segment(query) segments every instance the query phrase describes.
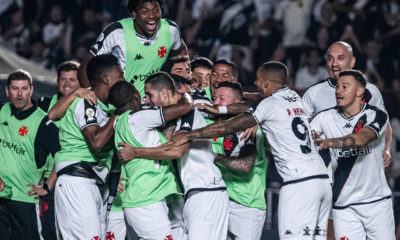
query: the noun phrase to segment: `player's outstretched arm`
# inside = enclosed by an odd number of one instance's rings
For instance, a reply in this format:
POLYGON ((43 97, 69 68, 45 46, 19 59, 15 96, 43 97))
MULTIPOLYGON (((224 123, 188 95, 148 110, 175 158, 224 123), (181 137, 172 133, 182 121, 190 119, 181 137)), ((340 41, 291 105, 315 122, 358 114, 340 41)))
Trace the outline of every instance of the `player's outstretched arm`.
POLYGON ((114 129, 113 124, 117 115, 113 115, 115 114, 111 115, 106 124, 102 127, 98 125, 92 125, 85 128, 81 130, 82 134, 84 137, 90 148, 97 152, 101 151, 101 150, 104 146, 114 135, 114 129))
POLYGON ((168 151, 162 145, 158 147, 150 148, 142 148, 134 147, 126 143, 118 143, 118 146, 124 147, 118 151, 118 157, 124 161, 130 161, 136 158, 142 158, 152 160, 168 160, 180 158, 188 151, 189 144, 185 144, 168 151))
POLYGON ((187 114, 191 111, 194 105, 192 97, 187 93, 185 93, 178 103, 168 106, 162 108, 163 114, 163 115, 165 122, 170 122, 168 121, 174 120, 187 114))
POLYGON ((57 121, 61 119, 65 114, 65 113, 74 100, 78 97, 83 98, 91 105, 95 105, 97 101, 97 98, 93 91, 83 88, 79 88, 67 96, 61 97, 48 113, 48 115, 49 119, 53 121, 57 121))
POLYGON ((331 148, 349 148, 362 147, 374 140, 378 138, 376 134, 371 128, 367 127, 362 127, 359 132, 351 134, 338 138, 321 139, 318 135, 319 134, 314 133, 315 135, 315 141, 318 146, 322 149, 331 148))
POLYGON ((237 132, 242 131, 257 124, 256 120, 255 120, 251 114, 247 113, 244 113, 240 115, 233 118, 229 120, 223 121, 219 121, 206 127, 194 130, 190 132, 186 133, 182 133, 182 132, 174 134, 171 139, 168 143, 163 145, 168 149, 171 149, 186 143, 194 139, 207 139, 225 136, 236 133, 237 132))
POLYGON ((229 114, 233 115, 237 115, 245 112, 248 110, 252 103, 248 102, 241 102, 243 103, 238 103, 225 106, 212 106, 204 103, 196 104, 196 107, 201 111, 217 115, 229 114))
POLYGON ((252 172, 257 154, 257 150, 255 145, 253 144, 250 144, 246 145, 241 149, 240 154, 238 157, 230 157, 220 154, 219 153, 215 159, 215 161, 220 163, 232 169, 246 173, 248 173, 252 172))

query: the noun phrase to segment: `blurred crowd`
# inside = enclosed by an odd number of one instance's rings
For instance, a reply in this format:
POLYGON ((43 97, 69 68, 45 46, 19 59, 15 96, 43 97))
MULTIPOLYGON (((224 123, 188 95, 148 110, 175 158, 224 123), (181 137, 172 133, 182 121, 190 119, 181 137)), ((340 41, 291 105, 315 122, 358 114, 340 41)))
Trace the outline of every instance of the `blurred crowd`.
MULTIPOLYGON (((227 58, 232 60, 240 67, 239 80, 245 86, 253 86, 256 67, 268 60, 282 61, 289 66, 291 73, 291 86, 301 91, 327 76, 323 55, 330 44, 335 41, 342 40, 352 44, 357 59, 355 68, 364 71, 371 82, 375 83, 380 89, 400 91, 400 1, 396 0, 373 1, 369 0, 191 0, 165 0, 163 7, 163 16, 176 22, 189 49, 191 59, 198 56, 208 57, 212 60, 227 58)), ((129 16, 126 6, 126 0, 114 1, 100 0, 72 0, 68 1, 54 0, 1 0, 0 9, 0 42, 9 49, 30 60, 49 69, 55 69, 61 62, 71 59, 82 60, 102 29, 111 22, 129 16)))

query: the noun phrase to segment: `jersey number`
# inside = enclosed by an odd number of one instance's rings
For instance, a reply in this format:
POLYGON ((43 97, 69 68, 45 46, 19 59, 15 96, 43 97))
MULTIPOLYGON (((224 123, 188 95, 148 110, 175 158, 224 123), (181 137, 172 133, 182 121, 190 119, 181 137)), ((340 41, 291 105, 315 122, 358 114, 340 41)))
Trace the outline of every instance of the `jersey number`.
POLYGON ((304 141, 305 141, 306 145, 300 145, 300 150, 301 148, 302 153, 307 154, 311 152, 311 141, 308 128, 304 122, 300 117, 295 117, 292 122, 292 130, 296 137, 301 140, 304 141))

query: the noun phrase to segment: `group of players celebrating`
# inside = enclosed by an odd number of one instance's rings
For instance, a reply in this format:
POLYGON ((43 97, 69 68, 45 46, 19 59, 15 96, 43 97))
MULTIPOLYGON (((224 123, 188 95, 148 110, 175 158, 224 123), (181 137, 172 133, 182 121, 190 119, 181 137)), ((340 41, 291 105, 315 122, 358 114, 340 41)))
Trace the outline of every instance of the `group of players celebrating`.
POLYGON ((175 23, 161 18, 160 0, 131 0, 127 5, 133 17, 112 23, 102 31, 87 58, 80 66, 75 62, 66 62, 59 67, 57 80, 60 92, 52 97, 39 99, 37 106, 32 103, 32 80, 28 72, 20 70, 10 74, 7 80, 6 93, 10 101, 0 107, 0 232, 2 239, 97 239, 260 239, 266 214, 264 193, 268 160, 266 154, 267 149, 272 153, 277 169, 283 180, 278 207, 279 239, 395 239, 391 192, 386 182, 384 168, 390 161, 391 130, 380 92, 360 71, 352 70, 355 62, 351 46, 344 42, 334 42, 326 52, 329 78, 309 88, 302 98, 288 86, 288 68, 281 62, 267 62, 258 67, 256 83, 258 93, 244 93, 239 83, 235 64, 227 60, 219 60, 214 63, 205 58, 193 59, 191 70, 186 48, 175 23), (38 219, 39 197, 41 198, 42 218, 38 219))

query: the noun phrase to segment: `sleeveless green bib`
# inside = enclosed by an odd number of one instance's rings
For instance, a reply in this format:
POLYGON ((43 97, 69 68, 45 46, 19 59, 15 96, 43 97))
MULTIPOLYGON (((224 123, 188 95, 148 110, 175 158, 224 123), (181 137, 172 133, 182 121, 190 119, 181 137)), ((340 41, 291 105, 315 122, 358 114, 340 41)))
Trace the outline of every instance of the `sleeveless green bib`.
POLYGON ((38 184, 40 179, 41 179, 44 167, 37 169, 35 158, 35 153, 34 144, 39 126, 42 120, 46 115, 41 109, 37 108, 30 116, 23 120, 19 120, 12 115, 10 103, 6 103, 0 111, 0 176, 4 179, 6 187, 11 189, 11 193, 7 195, 0 194, 0 196, 13 200, 31 203, 39 203, 38 199, 28 196, 27 192, 29 191, 30 187, 26 187, 28 183, 38 184))
POLYGON ((139 92, 142 98, 145 96, 144 91, 144 85, 145 81, 149 75, 158 72, 168 57, 172 44, 172 38, 169 23, 165 20, 161 18, 156 40, 152 45, 146 46, 139 42, 134 27, 134 19, 130 18, 126 18, 119 21, 123 28, 125 41, 126 53, 126 64, 124 76, 127 81, 134 85, 139 92))
MULTIPOLYGON (((144 206, 160 201, 169 195, 178 192, 177 184, 176 184, 174 176, 170 169, 171 161, 160 161, 137 158, 124 164, 123 165, 127 178, 127 182, 124 194, 122 200, 122 208, 132 208, 144 206)), ((122 142, 130 144, 131 146, 144 148, 145 147, 135 139, 129 125, 128 119, 130 112, 128 111, 117 117, 115 129, 115 145, 118 150, 120 148, 117 143, 122 142)), ((159 132, 158 133, 162 144, 166 142, 166 138, 159 132)))

